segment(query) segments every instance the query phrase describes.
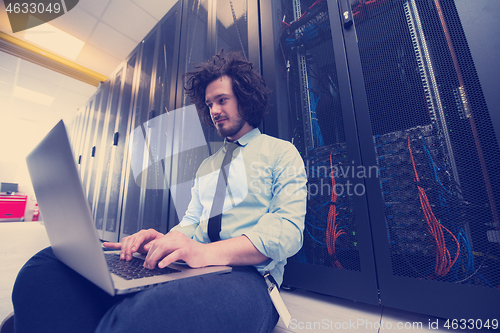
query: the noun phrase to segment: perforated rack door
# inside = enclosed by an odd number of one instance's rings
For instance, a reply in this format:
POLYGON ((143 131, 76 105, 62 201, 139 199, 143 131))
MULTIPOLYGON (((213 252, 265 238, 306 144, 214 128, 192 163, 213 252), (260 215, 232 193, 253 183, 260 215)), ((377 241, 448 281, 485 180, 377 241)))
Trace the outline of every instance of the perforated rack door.
MULTIPOLYGON (((302 249, 288 261, 285 270, 284 285, 296 287, 373 304, 379 303, 365 189, 365 179, 371 177, 378 178, 376 167, 369 169, 362 166, 353 109, 338 6, 326 2, 306 0, 283 2, 282 8, 275 2, 261 8, 261 20, 264 28, 269 17, 285 18, 284 22, 273 20, 272 34, 266 34, 263 40, 263 59, 264 75, 272 90, 282 92, 275 95, 280 102, 273 103, 271 113, 277 112, 279 136, 290 141, 297 147, 304 161, 308 178, 308 201, 302 249), (277 44, 278 60, 267 46, 272 36, 277 44)), ((272 130, 267 117, 264 127, 267 133, 272 130)))
POLYGON ((493 319, 499 312, 495 304, 500 304, 500 248, 499 244, 500 168, 497 163, 500 153, 491 117, 454 1, 448 0, 375 0, 351 2, 350 7, 344 9, 352 12, 354 26, 344 31, 353 89, 362 91, 366 98, 354 99, 363 158, 366 163, 379 165, 380 174, 379 180, 368 185, 369 209, 375 249, 381 304, 448 318, 472 318, 493 319))

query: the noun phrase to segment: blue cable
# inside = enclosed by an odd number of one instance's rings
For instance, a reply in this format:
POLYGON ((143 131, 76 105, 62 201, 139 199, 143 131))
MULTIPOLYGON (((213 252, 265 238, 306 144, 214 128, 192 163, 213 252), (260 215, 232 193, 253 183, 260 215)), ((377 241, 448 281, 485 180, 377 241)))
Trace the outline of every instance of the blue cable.
POLYGON ((311 238, 312 239, 318 243, 324 246, 326 246, 326 243, 324 243, 314 238, 311 234, 307 228, 306 229, 306 230, 308 234, 311 238))

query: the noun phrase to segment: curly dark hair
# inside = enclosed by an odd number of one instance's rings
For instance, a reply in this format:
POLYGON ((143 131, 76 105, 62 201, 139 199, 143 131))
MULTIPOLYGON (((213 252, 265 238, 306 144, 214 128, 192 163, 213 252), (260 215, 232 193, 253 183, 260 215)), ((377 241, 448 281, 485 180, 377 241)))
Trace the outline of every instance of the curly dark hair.
POLYGON ((233 92, 237 99, 239 107, 239 112, 242 118, 255 128, 261 123, 267 112, 270 91, 266 86, 263 77, 252 70, 253 64, 246 60, 244 56, 239 52, 227 52, 225 55, 223 49, 219 53, 203 63, 194 65, 195 71, 184 73, 183 78, 186 79, 184 87, 186 93, 195 105, 199 116, 206 125, 210 127, 214 127, 210 114, 210 111, 205 102, 205 92, 206 88, 210 83, 219 78, 226 75, 232 79, 232 86, 233 92))

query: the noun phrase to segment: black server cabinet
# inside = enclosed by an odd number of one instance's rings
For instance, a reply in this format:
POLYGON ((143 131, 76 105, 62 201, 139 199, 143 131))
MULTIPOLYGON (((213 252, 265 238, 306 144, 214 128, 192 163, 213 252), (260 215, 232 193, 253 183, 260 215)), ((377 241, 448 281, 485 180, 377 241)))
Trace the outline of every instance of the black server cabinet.
MULTIPOLYGON (((134 102, 132 130, 138 127, 143 128, 143 124, 147 122, 153 111, 151 108, 152 83, 154 89, 154 54, 157 42, 157 31, 155 28, 144 40, 141 46, 140 59, 138 66, 139 73, 137 98, 134 102)), ((122 226, 121 235, 124 236, 132 234, 141 229, 145 223, 143 219, 145 190, 136 183, 136 177, 139 175, 134 175, 132 171, 129 171, 129 177, 122 207, 123 212, 122 219, 122 226)), ((143 147, 138 147, 138 150, 129 146, 129 157, 133 159, 133 163, 140 165, 145 164, 144 159, 150 159, 143 147)), ((142 178, 147 177, 147 173, 143 173, 142 178)))
POLYGON ((374 304, 379 303, 366 196, 366 178, 377 178, 377 169, 365 166, 361 158, 349 83, 349 78, 338 9, 325 1, 289 1, 280 6, 275 1, 267 8, 261 7, 262 22, 276 17, 285 21, 273 21, 272 29, 274 40, 263 40, 263 64, 265 78, 272 90, 283 94, 272 97, 277 101, 265 123, 266 130, 272 130, 268 119, 278 124, 287 124, 288 128, 282 125, 277 128, 279 136, 290 141, 297 147, 303 158, 308 176, 308 203, 304 234, 304 245, 297 255, 289 259, 285 271, 284 284, 374 304))
POLYGON ((124 170, 123 176, 125 180, 123 198, 121 202, 121 223, 120 238, 134 233, 145 228, 153 228, 162 232, 167 232, 167 222, 169 194, 166 184, 168 173, 168 168, 160 158, 163 154, 162 149, 166 149, 163 135, 154 127, 158 125, 156 119, 174 108, 173 98, 175 85, 177 57, 176 53, 179 40, 179 16, 181 12, 181 4, 179 1, 148 35, 140 46, 140 56, 137 67, 138 74, 134 82, 136 89, 130 112, 131 119, 127 134, 127 149, 123 166, 124 170), (145 144, 134 144, 141 141, 145 144))
POLYGON ((249 24, 249 12, 248 8, 252 5, 252 1, 246 0, 239 1, 225 0, 217 0, 215 3, 215 14, 216 18, 215 23, 215 27, 214 42, 215 40, 214 51, 216 52, 221 49, 228 51, 234 50, 242 52, 245 57, 249 60, 249 24))
MULTIPOLYGON (((169 107, 169 112, 189 105, 189 101, 183 92, 183 84, 182 73, 194 69, 190 66, 206 59, 211 42, 210 35, 212 31, 210 27, 212 8, 213 2, 206 0, 186 0, 179 2, 179 11, 176 28, 176 37, 175 44, 177 48, 173 51, 174 65, 168 91, 170 92, 168 103, 169 107)), ((174 150, 179 152, 182 142, 177 141, 165 143, 164 153, 169 157, 164 160, 165 176, 165 188, 169 195, 164 197, 162 219, 167 223, 165 232, 178 224, 182 214, 180 208, 175 205, 177 193, 169 189, 171 185, 180 183, 188 179, 192 179, 196 168, 201 162, 196 152, 191 153, 173 154, 174 150)), ((172 126, 179 128, 185 127, 185 122, 177 117, 172 126)), ((162 28, 166 33, 168 28, 165 24, 162 28)), ((164 43, 169 42, 165 39, 164 43)))
POLYGON ((96 127, 96 122, 98 110, 98 94, 96 94, 90 101, 88 104, 89 114, 89 122, 88 126, 86 130, 85 139, 82 152, 82 158, 80 162, 80 169, 83 187, 87 192, 87 188, 89 180, 89 169, 92 163, 92 140, 96 127))
POLYGON ((81 107, 80 109, 79 107, 77 114, 73 120, 72 121, 70 137, 70 140, 75 160, 77 158, 78 150, 77 152, 77 147, 79 139, 79 132, 81 124, 83 120, 83 107, 81 107))
POLYGON ((158 117, 148 125, 144 132, 149 142, 149 152, 153 167, 148 170, 147 185, 142 187, 145 194, 143 217, 145 225, 141 228, 151 227, 163 232, 167 232, 168 220, 164 218, 169 212, 170 193, 167 185, 170 180, 170 168, 166 160, 161 159, 172 144, 166 140, 167 136, 158 128, 163 128, 162 124, 164 119, 163 115, 174 109, 174 102, 171 98, 174 94, 172 90, 175 86, 173 79, 177 76, 175 64, 178 60, 175 56, 178 51, 179 35, 171 32, 179 32, 179 19, 181 3, 178 3, 175 9, 171 10, 158 26, 158 47, 154 54, 157 58, 155 62, 154 93, 152 97, 151 118, 158 117), (149 226, 145 223, 154 223, 149 226))
POLYGON ((165 230, 166 221, 162 221, 163 196, 169 193, 164 191, 165 178, 162 165, 155 163, 161 154, 161 145, 155 145, 161 141, 160 134, 153 125, 146 122, 166 112, 157 103, 158 99, 155 97, 162 91, 158 84, 159 64, 164 63, 164 60, 160 58, 159 47, 153 48, 153 38, 158 46, 161 32, 156 28, 154 33, 149 37, 152 49, 144 49, 143 56, 144 64, 146 65, 144 75, 145 81, 150 81, 149 87, 143 86, 143 93, 141 101, 141 109, 136 110, 144 116, 148 116, 139 124, 142 126, 144 136, 149 143, 149 149, 145 150, 144 161, 147 161, 158 168, 149 168, 142 174, 141 191, 141 203, 140 214, 142 224, 138 230, 145 228, 153 228, 159 230, 165 230))
MULTIPOLYGON (((249 27, 258 27, 258 3, 254 0, 237 1, 221 0, 216 1, 202 0, 188 0, 182 1, 183 7, 182 23, 180 31, 180 38, 179 59, 176 84, 176 108, 186 107, 191 104, 188 98, 184 93, 182 76, 185 72, 193 70, 193 65, 204 61, 217 53, 223 48, 225 52, 232 51, 239 51, 258 67, 260 63, 259 46, 259 36, 258 29, 254 29, 251 33, 249 27)), ((175 184, 182 183, 189 179, 193 179, 198 168, 202 161, 222 145, 223 139, 214 130, 202 125, 202 129, 208 146, 178 154, 171 159, 171 165, 169 182, 175 184)), ((182 217, 184 207, 176 207, 172 199, 169 203, 168 230, 176 225, 182 217)), ((185 128, 189 126, 183 119, 176 119, 175 128, 185 128)), ((174 139, 171 150, 180 151, 182 142, 174 139)))
POLYGON ((89 203, 92 208, 93 201, 93 196, 95 169, 96 165, 95 162, 96 144, 97 138, 100 132, 101 113, 100 106, 102 92, 98 91, 93 99, 94 117, 93 122, 92 120, 93 125, 88 138, 89 146, 89 150, 87 150, 88 158, 84 177, 83 184, 84 189, 87 194, 89 203))
MULTIPOLYGON (((304 1, 270 8, 273 18, 266 19, 262 12, 263 25, 284 17, 284 22, 274 29, 274 39, 262 40, 273 49, 263 53, 263 67, 274 68, 274 75, 264 72, 282 95, 275 98, 290 107, 291 115, 278 109, 277 117, 290 125, 279 130, 290 138, 303 154, 310 177, 304 248, 287 264, 284 283, 350 299, 361 300, 355 289, 363 288, 383 305, 451 319, 475 319, 474 328, 491 326, 498 313, 500 274, 500 247, 498 207, 500 196, 498 161, 500 154, 498 143, 499 123, 496 88, 499 82, 490 72, 499 65, 482 63, 476 60, 491 57, 495 49, 484 36, 491 36, 497 24, 491 5, 483 1, 471 4, 461 0, 414 0, 304 1), (323 178, 335 185, 352 179, 336 179, 334 172, 351 165, 361 172, 365 192, 346 203, 340 196, 315 196, 311 189, 322 186, 320 174, 311 172, 314 168, 323 170, 323 178), (368 265, 352 266, 355 241, 360 259, 366 259, 368 265), (472 17, 486 17, 491 26, 478 28, 472 17), (378 172, 373 176, 366 172, 372 168, 378 172), (326 42, 331 44, 330 50, 323 49, 326 42), (355 231, 357 237, 350 237, 350 231, 355 231)), ((359 178, 357 172, 350 178, 359 178)))
POLYGON ((69 130, 70 140, 75 160, 80 173, 84 190, 88 197, 90 208, 93 204, 92 198, 93 196, 93 180, 92 175, 95 170, 94 164, 95 160, 92 155, 95 150, 95 137, 98 131, 99 122, 101 109, 100 104, 102 93, 100 88, 91 98, 86 106, 81 109, 69 126, 69 130), (84 133, 84 125, 86 121, 92 124, 85 130, 89 133, 84 133))
POLYGON ((77 163, 78 170, 80 171, 80 177, 84 176, 81 174, 82 168, 82 161, 84 158, 84 151, 83 151, 87 134, 88 125, 90 121, 89 117, 90 111, 90 100, 87 105, 80 110, 80 120, 76 132, 76 137, 74 149, 75 158, 77 163))
POLYGON ((79 112, 77 112, 76 116, 71 120, 69 128, 70 128, 68 134, 69 134, 69 138, 72 149, 74 150, 75 143, 76 139, 76 130, 78 126, 79 118, 80 120, 79 112))
MULTIPOLYGON (((103 134, 103 140, 104 162, 105 164, 100 182, 100 187, 106 190, 99 192, 105 197, 99 197, 97 202, 100 209, 96 211, 96 222, 102 218, 102 239, 109 241, 118 241, 119 237, 119 232, 121 212, 121 203, 123 192, 123 183, 122 179, 123 171, 124 155, 127 144, 127 138, 128 128, 131 116, 130 108, 132 97, 132 86, 136 72, 135 67, 137 59, 137 54, 133 53, 119 72, 116 77, 121 76, 120 93, 115 117, 109 117, 109 122, 107 128, 107 132, 103 134)), ((113 114, 113 108, 110 113, 113 114)))
POLYGON ((498 312, 493 305, 499 303, 500 268, 498 239, 499 169, 497 163, 500 153, 492 121, 476 71, 461 21, 467 19, 468 12, 459 13, 453 0, 379 0, 368 2, 360 1, 347 8, 343 2, 340 10, 350 12, 354 21, 353 27, 344 30, 353 88, 359 92, 355 102, 362 153, 368 163, 377 164, 380 169, 379 182, 367 187, 381 302, 386 305, 453 319, 494 319, 498 312))
POLYGON ((90 138, 92 148, 90 158, 91 156, 91 164, 87 171, 89 174, 89 179, 86 191, 90 208, 91 206, 93 217, 95 213, 96 204, 94 199, 96 196, 96 191, 100 187, 95 185, 99 176, 98 167, 99 163, 100 151, 102 147, 102 134, 104 125, 104 121, 107 110, 107 103, 109 95, 110 83, 109 81, 101 85, 101 86, 97 93, 95 105, 96 109, 96 115, 95 113, 96 120, 94 136, 90 138))
POLYGON ((107 111, 105 115, 100 145, 100 149, 98 153, 98 176, 96 179, 96 183, 98 187, 94 197, 95 203, 95 208, 93 214, 95 223, 101 238, 103 238, 103 233, 105 229, 105 224, 107 203, 106 198, 109 189, 107 185, 110 169, 112 162, 111 145, 109 140, 117 117, 121 91, 122 86, 123 68, 118 71, 111 81, 110 95, 108 100, 107 111))
MULTIPOLYGON (((107 96, 109 92, 110 81, 102 84, 94 95, 90 100, 85 108, 82 108, 71 126, 71 142, 75 160, 79 170, 82 181, 82 185, 87 196, 90 208, 94 214, 96 206, 94 200, 96 187, 99 190, 99 186, 95 187, 96 179, 98 175, 98 157, 97 153, 100 149, 101 137, 105 114, 107 113, 107 96)), ((100 230, 98 227, 98 232, 100 235, 100 230)))

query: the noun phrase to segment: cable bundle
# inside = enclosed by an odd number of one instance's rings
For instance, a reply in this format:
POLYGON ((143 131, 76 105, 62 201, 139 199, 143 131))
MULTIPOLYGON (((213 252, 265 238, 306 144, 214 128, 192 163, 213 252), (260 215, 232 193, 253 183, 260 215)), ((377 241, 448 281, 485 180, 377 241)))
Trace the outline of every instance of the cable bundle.
POLYGON ((344 230, 337 230, 338 226, 336 223, 336 218, 337 214, 336 209, 337 194, 335 190, 335 186, 336 184, 333 169, 333 163, 332 158, 333 150, 330 154, 330 163, 332 187, 331 188, 331 200, 327 219, 326 242, 329 255, 334 257, 332 262, 333 266, 342 269, 344 268, 340 263, 336 257, 335 250, 335 244, 339 235, 346 234, 344 230))
POLYGON ((348 178, 338 169, 352 167, 347 161, 347 153, 345 145, 339 143, 312 149, 305 159, 305 165, 308 176, 308 198, 307 213, 305 218, 304 245, 297 255, 291 259, 303 263, 350 270, 361 271, 360 258, 356 231, 355 216, 352 205, 352 198, 345 190, 348 178), (332 171, 335 178, 332 180, 332 171), (337 191, 332 193, 336 187, 337 191))
POLYGON ((428 231, 433 237, 436 243, 436 261, 435 274, 439 276, 445 276, 458 259, 460 250, 460 245, 456 237, 446 227, 439 223, 433 212, 425 191, 420 185, 420 181, 413 156, 412 150, 410 142, 410 138, 408 135, 408 148, 414 173, 414 180, 417 185, 419 197, 423 213, 428 226, 428 231), (450 251, 447 249, 443 229, 449 233, 456 243, 457 247, 454 259, 452 261, 450 251))
POLYGON ((319 0, 314 3, 296 20, 290 23, 282 22, 283 31, 280 40, 281 45, 286 47, 288 49, 294 48, 300 45, 304 45, 317 39, 317 38, 321 33, 323 31, 329 30, 330 24, 326 0, 319 0))
POLYGON ((388 2, 388 0, 360 0, 357 5, 352 8, 352 11, 355 22, 358 23, 366 17, 368 13, 380 7, 388 2))

